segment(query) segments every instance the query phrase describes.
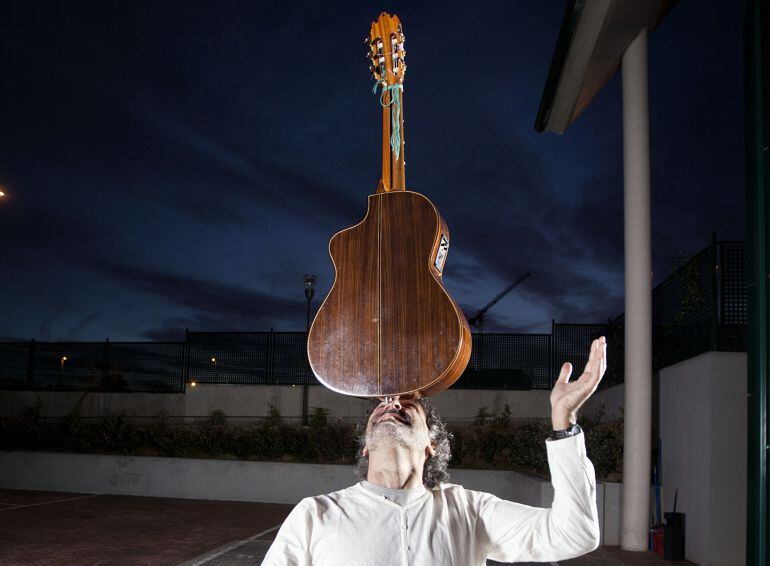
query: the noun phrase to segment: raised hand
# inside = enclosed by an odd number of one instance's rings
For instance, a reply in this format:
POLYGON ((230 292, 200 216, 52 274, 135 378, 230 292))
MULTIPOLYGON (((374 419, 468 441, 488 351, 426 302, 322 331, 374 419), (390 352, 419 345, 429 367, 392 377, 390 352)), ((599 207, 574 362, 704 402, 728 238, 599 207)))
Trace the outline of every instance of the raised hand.
POLYGON ((578 410, 597 388, 607 368, 606 340, 603 336, 593 341, 588 362, 583 373, 578 379, 571 382, 569 380, 572 370, 572 365, 568 362, 563 364, 559 377, 555 384, 550 396, 552 411, 552 422, 554 430, 561 430, 566 429, 576 422, 578 410))

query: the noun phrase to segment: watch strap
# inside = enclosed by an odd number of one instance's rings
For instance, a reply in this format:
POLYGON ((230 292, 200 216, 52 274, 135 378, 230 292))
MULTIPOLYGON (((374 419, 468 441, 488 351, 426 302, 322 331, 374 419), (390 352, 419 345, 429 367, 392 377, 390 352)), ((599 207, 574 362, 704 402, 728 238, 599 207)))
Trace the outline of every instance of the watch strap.
POLYGON ((558 440, 574 436, 578 434, 582 433, 582 429, 578 424, 573 424, 570 428, 562 430, 553 430, 552 435, 552 440, 558 440))

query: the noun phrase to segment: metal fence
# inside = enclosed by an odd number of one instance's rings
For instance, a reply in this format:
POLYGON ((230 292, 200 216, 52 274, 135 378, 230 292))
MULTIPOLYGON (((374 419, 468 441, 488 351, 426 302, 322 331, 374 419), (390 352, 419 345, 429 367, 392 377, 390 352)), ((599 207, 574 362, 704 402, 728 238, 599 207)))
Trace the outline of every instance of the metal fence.
POLYGON ((184 389, 184 374, 185 344, 180 342, 65 342, 50 343, 33 341, 28 343, 0 343, 0 388, 6 389, 104 391, 126 392, 136 391, 178 392, 184 389))
MULTIPOLYGON (((184 392, 187 383, 254 384, 317 384, 307 361, 305 332, 188 332, 185 342, 143 342, 0 343, 0 389, 184 392)), ((692 257, 653 290, 653 368, 658 369, 710 350, 745 351, 747 311, 745 280, 745 242, 718 242, 713 238, 711 245, 692 257)), ((624 373, 624 314, 603 324, 552 323, 551 334, 512 334, 494 333, 474 334, 470 364, 453 387, 481 389, 550 389, 563 361, 572 362, 576 374, 583 370, 591 341, 602 334, 608 337, 608 369, 604 386, 622 382, 624 373)))
MULTIPOLYGON (((305 332, 188 332, 185 342, 147 343, 88 342, 70 343, 0 343, 0 388, 7 389, 135 392, 147 391, 183 392, 188 383, 297 385, 306 383, 318 384, 307 362, 305 332)), ((576 367, 586 363, 589 343, 606 329, 606 325, 554 324, 552 334, 510 334, 494 333, 474 334, 471 358, 468 367, 453 387, 481 389, 549 389, 562 360, 570 360, 576 367)))
MULTIPOLYGON (((693 256, 653 289, 652 298, 653 370, 657 370, 708 351, 747 351, 747 305, 745 263, 745 242, 719 242, 713 237, 711 244, 693 256)), ((624 382, 624 313, 608 323, 608 373, 604 380, 603 386, 624 382)))

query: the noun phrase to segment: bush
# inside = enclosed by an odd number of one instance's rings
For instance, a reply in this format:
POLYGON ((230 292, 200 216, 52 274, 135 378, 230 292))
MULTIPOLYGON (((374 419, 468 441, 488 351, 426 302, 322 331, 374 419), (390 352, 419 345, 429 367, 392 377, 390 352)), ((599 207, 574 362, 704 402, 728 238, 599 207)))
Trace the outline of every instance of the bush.
POLYGON ((585 420, 583 426, 586 433, 586 445, 587 453, 595 468, 597 477, 605 481, 616 482, 622 482, 623 462, 624 421, 620 419, 616 420, 607 420, 602 417, 594 420, 585 420))
MULTIPOLYGON (((545 440, 550 437, 552 428, 549 420, 512 423, 510 410, 507 405, 499 414, 490 414, 486 407, 482 407, 470 425, 454 429, 452 467, 491 469, 512 469, 548 477, 549 473, 545 440)), ((598 479, 609 481, 622 481, 622 459, 623 421, 609 421, 601 417, 592 420, 582 419, 582 426, 586 434, 586 445, 588 455, 594 465, 598 479)))
MULTIPOLYGON (((331 420, 326 409, 314 409, 308 426, 289 426, 276 407, 271 406, 269 416, 257 423, 237 424, 229 422, 222 411, 214 411, 206 419, 194 424, 173 421, 164 413, 159 413, 152 422, 136 423, 122 415, 98 420, 82 419, 76 409, 64 419, 42 419, 40 401, 27 409, 17 418, 0 418, 0 451, 17 450, 98 453, 145 456, 211 458, 353 464, 357 450, 356 428, 339 420, 331 420)), ((487 469, 511 469, 548 476, 547 456, 544 441, 551 433, 550 420, 514 423, 507 405, 499 414, 491 414, 483 407, 472 423, 463 427, 450 427, 454 436, 451 466, 487 469)), ((593 420, 581 420, 586 436, 587 450, 600 480, 620 481, 622 470, 623 421, 609 421, 600 417, 593 420)))

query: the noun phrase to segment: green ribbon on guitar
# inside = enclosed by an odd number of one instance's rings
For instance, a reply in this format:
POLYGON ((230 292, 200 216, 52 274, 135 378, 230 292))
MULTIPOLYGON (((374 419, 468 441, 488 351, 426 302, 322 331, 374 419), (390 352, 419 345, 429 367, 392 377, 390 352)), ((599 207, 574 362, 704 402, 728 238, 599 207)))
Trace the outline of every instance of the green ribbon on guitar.
MULTIPOLYGON (((399 90, 403 90, 403 84, 395 84, 393 85, 386 85, 382 86, 382 90, 380 96, 380 104, 384 107, 393 106, 393 110, 391 113, 391 131, 390 146, 398 159, 400 152, 401 139, 400 130, 400 118, 401 106, 399 90), (386 104, 383 100, 384 94, 389 91, 391 94, 391 98, 390 102, 386 104)), ((375 95, 378 87, 382 82, 376 81, 372 91, 375 95)))

